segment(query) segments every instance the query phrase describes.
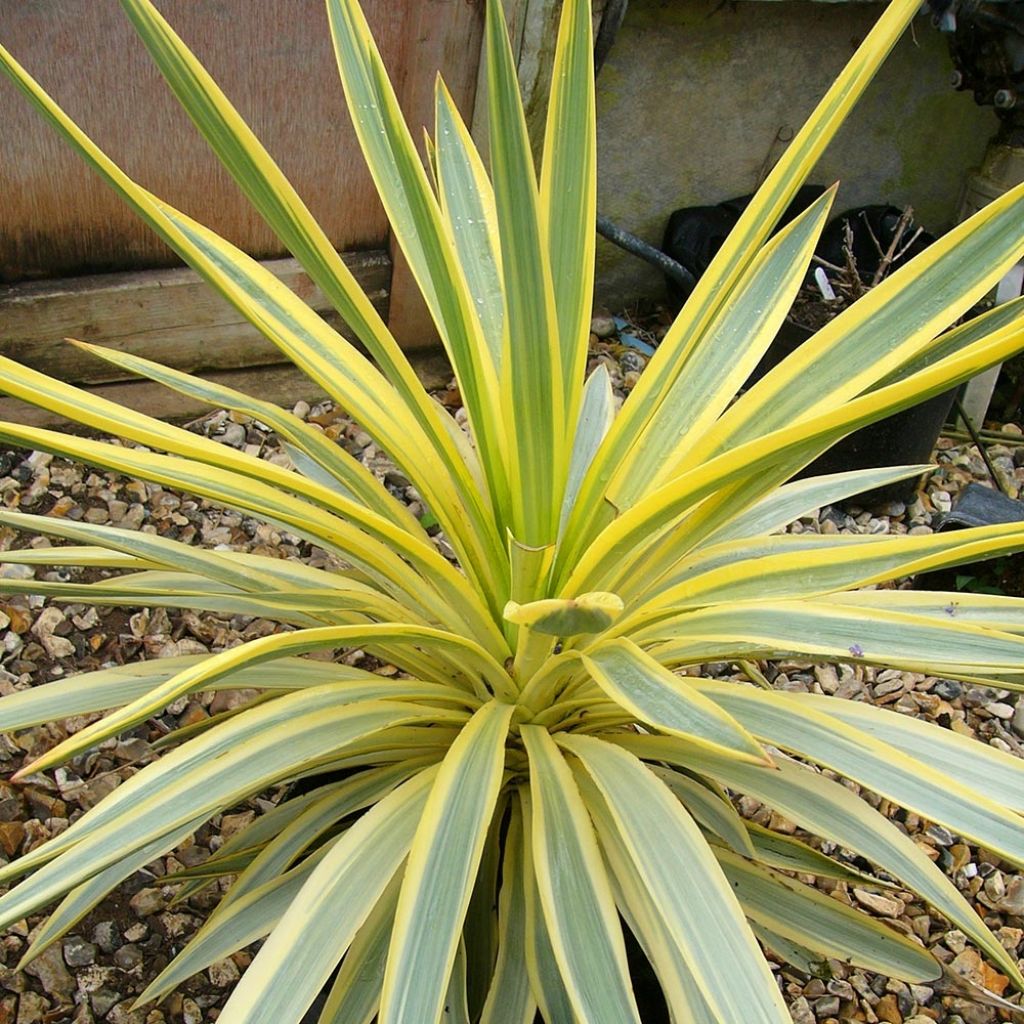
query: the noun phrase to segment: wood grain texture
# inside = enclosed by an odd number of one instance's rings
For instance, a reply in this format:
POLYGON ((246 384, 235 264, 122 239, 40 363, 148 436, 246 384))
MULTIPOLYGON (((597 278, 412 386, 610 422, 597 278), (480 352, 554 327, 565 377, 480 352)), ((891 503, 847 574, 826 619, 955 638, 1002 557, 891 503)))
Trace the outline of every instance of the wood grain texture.
MULTIPOLYGON (((0 352, 45 373, 76 383, 97 383, 126 379, 126 373, 63 342, 70 337, 127 351, 187 372, 234 369, 280 363, 282 354, 195 273, 186 268, 100 275, 0 287, 0 352)), ((386 314, 391 265, 384 251, 345 254, 345 259, 357 280, 382 314, 386 314)), ((347 330, 322 293, 292 259, 268 261, 264 265, 344 334, 347 330)))
MULTIPOLYGON (((351 128, 329 42, 323 5, 313 0, 158 0, 160 9, 217 80, 283 168, 339 250, 390 245, 387 222, 351 128)), ((0 38, 96 141, 140 183, 260 259, 285 256, 284 249, 243 198, 176 103, 114 0, 0 0, 0 38)), ((0 235, 0 282, 177 266, 180 262, 68 149, 7 81, 0 81, 0 193, 4 198, 0 235)), ((362 0, 406 116, 418 140, 423 126, 432 126, 434 77, 440 70, 464 116, 470 117, 475 94, 483 24, 483 0, 362 0)), ((400 343, 411 348, 436 344, 436 332, 403 261, 399 260, 391 326, 400 343)))
MULTIPOLYGON (((283 248, 248 205, 177 104, 115 0, 0 0, 0 40, 110 154, 145 186, 261 259, 284 255, 283 248)), ((384 244, 388 226, 349 124, 321 2, 307 0, 158 0, 160 9, 205 64, 284 169, 339 250, 384 244)), ((6 80, 0 83, 0 184, 4 213, 0 227, 0 281, 176 265, 175 258, 78 159, 6 80)), ((389 65, 399 63, 407 43, 406 4, 366 0, 364 6, 389 65)))

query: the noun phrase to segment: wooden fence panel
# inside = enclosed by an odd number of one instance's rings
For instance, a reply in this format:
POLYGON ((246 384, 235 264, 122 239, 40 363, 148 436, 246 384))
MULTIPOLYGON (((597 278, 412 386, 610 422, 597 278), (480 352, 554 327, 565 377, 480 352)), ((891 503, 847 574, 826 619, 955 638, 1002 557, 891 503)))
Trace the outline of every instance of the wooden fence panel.
MULTIPOLYGON (((122 376, 61 343, 69 335, 123 348, 186 370, 235 374, 262 366, 287 398, 300 385, 280 368, 280 354, 190 274, 175 257, 73 153, 6 79, 0 84, 0 352, 77 383, 111 386, 122 376)), ((431 347, 437 337, 388 225, 350 124, 331 48, 323 0, 157 0, 160 9, 213 75, 283 168, 382 312, 401 343, 409 349, 431 347)), ((328 319, 341 323, 245 200, 181 110, 115 0, 0 0, 0 40, 112 157, 146 187, 264 261, 328 319)), ((484 0, 361 0, 415 136, 433 124, 434 73, 440 69, 465 116, 470 117, 477 87, 484 0)))

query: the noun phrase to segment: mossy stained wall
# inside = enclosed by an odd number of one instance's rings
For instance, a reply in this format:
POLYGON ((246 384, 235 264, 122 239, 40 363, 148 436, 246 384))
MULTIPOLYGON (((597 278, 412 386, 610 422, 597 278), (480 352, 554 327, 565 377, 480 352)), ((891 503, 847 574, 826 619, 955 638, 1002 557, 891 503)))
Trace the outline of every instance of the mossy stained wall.
MULTIPOLYGON (((882 11, 879 4, 696 0, 633 0, 598 82, 599 211, 619 225, 658 245, 669 213, 676 208, 717 202, 753 190, 882 11)), ((944 38, 921 16, 901 40, 819 164, 811 179, 823 183, 841 180, 836 210, 871 202, 911 203, 924 226, 939 232, 953 224, 966 171, 980 163, 986 142, 997 126, 994 115, 948 85, 952 68, 944 38)), ((660 276, 648 266, 599 239, 597 300, 611 306, 664 294, 660 276)))

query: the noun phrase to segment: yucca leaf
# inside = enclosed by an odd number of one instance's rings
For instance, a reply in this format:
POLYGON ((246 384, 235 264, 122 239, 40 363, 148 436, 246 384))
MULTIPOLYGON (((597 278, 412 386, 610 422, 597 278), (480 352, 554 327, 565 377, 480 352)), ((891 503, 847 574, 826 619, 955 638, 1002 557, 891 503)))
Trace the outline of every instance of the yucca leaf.
POLYGON ((523 882, 526 896, 525 915, 525 940, 526 968, 532 994, 545 1021, 574 1021, 574 1010, 556 960, 546 921, 534 864, 534 847, 532 839, 533 801, 529 788, 522 786, 517 791, 518 804, 522 825, 522 848, 523 882))
POLYGON ((848 538, 839 536, 813 545, 777 543, 777 554, 761 545, 761 550, 746 553, 743 542, 734 543, 723 555, 719 566, 703 565, 663 591, 628 620, 637 629, 647 620, 672 609, 748 601, 804 599, 883 582, 901 577, 1007 554, 1024 548, 1024 524, 997 524, 972 530, 922 536, 875 537, 872 543, 844 543, 848 538))
POLYGON ((712 428, 771 345, 805 277, 813 252, 832 206, 833 187, 763 246, 736 285, 744 301, 724 306, 709 324, 701 344, 695 348, 655 413, 638 436, 628 458, 619 466, 607 489, 608 500, 621 510, 674 475, 674 468, 700 437, 712 428))
POLYGON ((734 298, 736 283, 748 266, 847 115, 917 10, 914 0, 896 0, 889 5, 776 164, 704 274, 626 402, 604 445, 592 464, 577 501, 582 510, 596 509, 609 479, 625 458, 639 433, 661 405, 692 352, 703 343, 705 328, 719 309, 734 298))
POLYGON ((994 332, 1008 327, 1019 326, 1024 312, 1024 296, 1001 303, 977 315, 972 315, 964 322, 939 335, 916 355, 882 378, 872 386, 871 391, 903 380, 964 349, 994 332))
POLYGON ((932 470, 932 465, 924 465, 868 468, 810 477, 785 484, 747 510, 729 521, 707 538, 706 542, 715 544, 771 533, 804 516, 867 490, 883 487, 919 476, 932 470))
POLYGON ((563 5, 552 66, 539 189, 538 209, 542 240, 546 246, 551 276, 567 423, 575 419, 587 355, 594 280, 596 199, 597 190, 596 163, 595 93, 590 0, 571 0, 563 5))
POLYGON ((479 595, 466 586, 466 580, 431 546, 414 540, 385 520, 351 503, 350 517, 362 520, 362 528, 260 481, 174 456, 160 455, 35 428, 0 422, 0 437, 13 442, 56 452, 100 466, 185 490, 285 526, 360 566, 390 595, 409 601, 424 614, 429 607, 441 612, 450 598, 476 621, 475 628, 501 651, 504 641, 480 605, 479 595), (400 550, 426 570, 427 576, 422 576, 396 554, 400 550), (437 584, 447 591, 444 601, 438 601, 437 584), (368 526, 377 536, 364 529, 368 526))
POLYGON ((485 37, 491 166, 499 231, 506 311, 501 372, 504 417, 511 477, 518 485, 512 489, 512 532, 520 543, 537 547, 553 542, 557 532, 556 516, 567 467, 565 379, 562 356, 552 341, 559 329, 548 255, 541 232, 537 183, 511 48, 500 3, 488 0, 485 37))
MULTIPOLYGON (((663 916, 652 895, 643 885, 641 876, 635 871, 625 844, 615 829, 606 827, 602 835, 602 850, 611 870, 618 908, 655 971, 673 1021, 684 1021, 688 1024, 720 1024, 721 1017, 710 1008, 694 978, 686 958, 673 939, 663 916)), ((578 776, 591 804, 607 814, 607 804, 597 787, 582 771, 578 776)))
MULTIPOLYGON (((43 770, 143 721, 177 699, 219 680, 228 679, 241 668, 287 656, 322 649, 376 641, 434 643, 468 653, 469 688, 478 684, 477 671, 484 677, 497 672, 497 666, 475 645, 455 635, 403 624, 323 627, 269 635, 212 655, 168 680, 138 699, 79 731, 20 770, 19 776, 43 770)), ((356 703, 369 700, 392 699, 392 695, 407 694, 414 700, 429 700, 437 696, 452 696, 455 691, 436 684, 373 676, 369 678, 334 683, 336 698, 339 702, 356 703)))
POLYGON ((31 962, 65 934, 119 884, 140 869, 176 848, 203 823, 203 819, 196 819, 163 835, 101 871, 72 889, 41 925, 33 933, 31 943, 18 964, 18 970, 22 970, 31 962))
POLYGON ((505 740, 514 707, 492 702, 482 707, 465 727, 442 762, 410 850, 394 925, 381 997, 380 1024, 434 1020, 440 1015, 477 869, 502 780, 505 740))
MULTIPOLYGON (((0 731, 9 732, 69 717, 87 714, 130 703, 188 669, 196 667, 207 659, 208 655, 187 655, 154 659, 65 677, 8 695, 0 705, 0 731)), ((284 691, 297 690, 337 681, 361 680, 371 682, 374 674, 349 666, 288 656, 274 662, 242 667, 228 679, 213 680, 210 684, 210 690, 252 688, 284 691)))
POLYGON ((4 564, 89 567, 124 570, 131 569, 155 569, 160 567, 160 563, 148 560, 137 556, 92 545, 63 545, 37 548, 7 549, 2 554, 2 560, 4 564))
POLYGON ((58 601, 124 607, 174 607, 210 611, 216 614, 257 616, 288 624, 307 627, 329 624, 348 624, 372 621, 388 621, 400 618, 414 624, 424 624, 423 619, 392 600, 366 588, 324 589, 293 591, 271 595, 263 600, 189 574, 146 571, 88 584, 12 581, 0 587, 0 592, 12 593, 41 594, 58 601))
POLYGON ((827 960, 823 960, 820 954, 809 948, 782 936, 757 922, 752 920, 751 928, 767 951, 771 951, 779 959, 789 964, 810 977, 823 976, 830 967, 827 960))
POLYGON ((445 230, 438 205, 364 17, 355 0, 327 0, 327 10, 335 55, 354 127, 382 203, 451 360, 470 419, 488 482, 493 506, 502 517, 510 502, 504 450, 507 441, 500 426, 501 402, 495 373, 454 247, 445 230))
POLYGON ((495 373, 500 376, 505 309, 502 285, 501 251, 493 189, 483 164, 461 115, 442 80, 438 77, 436 84, 436 159, 439 199, 459 260, 495 373))
POLYGON ((265 845, 235 881, 218 905, 211 920, 220 916, 226 908, 289 869, 306 849, 345 817, 377 802, 412 775, 427 766, 414 760, 362 771, 345 780, 312 803, 265 845))
MULTIPOLYGON (((112 364, 218 408, 224 408, 252 417, 278 433, 289 444, 315 462, 322 476, 310 478, 384 516, 414 536, 423 537, 423 531, 406 506, 395 498, 360 461, 351 455, 342 445, 332 441, 321 432, 274 403, 255 398, 229 387, 160 364, 128 352, 74 340, 74 345, 112 364)), ((86 415, 95 415, 97 405, 96 396, 79 393, 82 399, 75 407, 75 417, 82 421, 86 415)), ((248 466, 252 475, 263 478, 260 468, 268 465, 265 459, 238 461, 238 470, 248 466)), ((215 465, 224 464, 225 445, 213 442, 217 448, 209 448, 209 461, 215 465)), ((117 433, 129 436, 120 424, 117 433)), ((38 404, 39 390, 33 400, 38 404)), ((135 429, 135 416, 130 425, 135 429)))
POLYGON ((505 839, 501 875, 502 881, 498 904, 498 954, 480 1018, 481 1024, 532 1024, 537 1005, 532 993, 527 966, 526 942, 527 888, 526 865, 524 861, 522 812, 520 803, 514 802, 505 839))
POLYGON ((753 864, 729 851, 718 850, 716 856, 746 915, 775 933, 811 949, 825 957, 832 957, 882 974, 917 983, 933 980, 941 974, 941 966, 927 950, 893 929, 807 885, 773 870, 753 864))
POLYGON ((438 770, 429 767, 391 793, 366 813, 331 847, 294 899, 230 997, 220 1018, 225 1024, 280 1024, 284 1021, 297 1021, 320 989, 404 861, 438 770))
POLYGON ((751 859, 761 864, 799 874, 809 874, 824 878, 832 878, 864 888, 875 889, 893 889, 893 883, 881 880, 866 872, 858 870, 823 854, 806 843, 793 836, 773 831, 752 821, 745 820, 744 824, 754 851, 751 859))
POLYGON ((622 845, 639 885, 647 890, 671 940, 684 957, 706 1002, 723 1019, 789 1024, 787 1010, 714 853, 683 806, 636 757, 601 740, 572 734, 558 737, 559 745, 576 757, 600 794, 600 801, 586 800, 601 839, 612 831, 622 845), (680 870, 686 871, 687 885, 679 885, 680 870), (722 973, 721 964, 729 964, 727 976, 722 973))
POLYGON ((466 528, 472 502, 455 502, 442 486, 444 478, 431 464, 429 449, 415 447, 419 436, 417 425, 382 376, 371 365, 345 366, 353 385, 347 399, 338 385, 340 360, 331 353, 333 337, 320 337, 331 330, 304 304, 263 268, 201 225, 161 204, 161 210, 212 273, 212 279, 230 301, 234 297, 243 313, 254 304, 258 305, 257 325, 269 330, 284 352, 318 382, 328 394, 334 396, 381 445, 420 488, 428 504, 450 532, 452 542, 461 555, 467 572, 475 573, 483 589, 500 587, 502 578, 493 575, 499 568, 486 560, 494 557, 497 539, 491 523, 476 521, 476 529, 466 528))
POLYGON ((283 173, 207 72, 149 0, 122 0, 122 7, 186 112, 263 217, 308 271, 362 341, 414 406, 423 391, 406 359, 350 272, 283 173))
POLYGON ((617 574, 607 568, 645 545, 645 539, 658 536, 657 531, 709 496, 713 495, 687 522, 687 529, 680 532, 678 550, 673 553, 673 560, 682 556, 694 545, 765 494, 845 434, 911 404, 948 389, 1016 351, 1021 345, 1022 331, 1012 325, 999 330, 956 354, 904 380, 853 399, 839 407, 737 446, 686 473, 645 497, 606 528, 583 556, 563 589, 569 593, 605 585, 614 588, 617 574))
POLYGON ((502 867, 503 836, 508 822, 509 792, 503 787, 499 794, 487 833, 462 931, 462 938, 466 951, 467 1000, 471 1018, 478 1021, 487 995, 489 982, 494 971, 499 948, 498 901, 499 877, 502 867))
POLYGON ((743 395, 700 440, 690 446, 673 473, 706 460, 710 455, 802 419, 810 419, 859 394, 916 355, 945 328, 986 294, 1019 258, 1024 247, 1019 233, 1024 204, 1024 187, 1010 191, 943 236, 828 323, 743 395))
POLYGON ((130 778, 63 832, 0 870, 0 878, 7 879, 44 865, 0 899, 0 920, 12 921, 59 896, 76 884, 180 823, 207 815, 304 767, 365 738, 395 725, 451 719, 448 713, 385 701, 373 701, 352 705, 329 684, 289 694, 228 721, 168 753, 130 778))
POLYGON ((608 431, 615 416, 615 402, 610 378, 606 367, 602 363, 589 376, 584 387, 575 434, 559 521, 559 539, 564 532, 575 505, 576 498, 588 468, 608 431))
POLYGON ((245 317, 328 394, 349 410, 416 484, 445 527, 470 573, 479 573, 499 601, 502 597, 500 547, 494 522, 483 512, 473 520, 474 528, 469 528, 465 517, 478 507, 472 487, 465 491, 466 504, 456 501, 446 484, 447 472, 431 457, 432 447, 416 420, 397 399, 389 381, 268 270, 236 248, 155 197, 132 181, 88 138, 4 48, 0 46, 0 66, 49 122, 149 225, 245 317))
POLYGON ((915 590, 867 590, 858 592, 840 593, 831 596, 829 602, 853 608, 863 607, 881 612, 889 610, 921 617, 929 617, 944 621, 952 620, 1012 633, 1024 633, 1024 604, 1015 596, 980 594, 968 592, 935 592, 915 590))
POLYGON ((745 823, 729 800, 727 794, 715 792, 709 785, 665 766, 649 766, 650 770, 676 797, 697 822, 721 838, 735 851, 751 858, 756 858, 756 853, 745 823))
POLYGON ((659 730, 685 738, 699 747, 710 747, 725 755, 756 763, 770 763, 769 757, 749 732, 732 717, 718 712, 712 702, 708 700, 686 680, 673 674, 626 638, 595 645, 583 659, 584 666, 608 697, 647 724, 659 730))
POLYGON ((162 998, 199 971, 268 935, 289 908, 316 867, 331 850, 337 838, 325 844, 295 867, 263 883, 207 919, 186 946, 157 976, 136 999, 137 1006, 162 998))
MULTIPOLYGON (((760 535, 716 544, 701 544, 672 565, 661 564, 662 573, 659 579, 646 581, 639 585, 635 603, 641 609, 652 609, 651 615, 656 615, 662 596, 716 571, 733 565, 766 557, 804 552, 814 553, 829 549, 853 548, 858 545, 881 544, 896 537, 870 534, 821 534, 806 532, 797 534, 760 535)), ((698 606, 703 602, 695 601, 693 606, 698 606)))
MULTIPOLYGON (((438 423, 438 414, 408 360, 370 302, 285 176, 209 75, 148 0, 122 0, 127 14, 184 108, 265 220, 302 264, 383 369, 391 383, 397 388, 449 474, 460 500, 446 506, 452 511, 464 504, 477 529, 487 532, 489 516, 458 455, 438 423)), ((443 508, 438 514, 451 528, 454 524, 443 508)))
POLYGON ((965 785, 945 771, 936 770, 860 730, 811 707, 807 702, 790 701, 787 694, 701 679, 694 682, 696 688, 751 729, 761 739, 827 766, 876 792, 999 853, 1005 859, 1024 866, 1024 830, 1020 816, 965 785))
MULTIPOLYGON (((1019 669, 1020 652, 1024 651, 1024 638, 953 621, 941 624, 931 619, 893 613, 884 614, 816 601, 777 601, 765 606, 751 602, 744 603, 742 621, 737 621, 735 609, 714 607, 681 614, 633 637, 651 644, 659 639, 684 645, 688 639, 717 641, 726 650, 733 638, 752 647, 803 652, 837 660, 861 660, 884 664, 891 660, 941 666, 946 662, 1009 671, 1019 669)), ((658 660, 680 663, 670 653, 658 650, 658 660)))
MULTIPOLYGON (((294 585, 283 573, 289 571, 283 564, 281 572, 271 573, 256 561, 244 565, 220 552, 205 549, 146 532, 5 510, 0 511, 0 524, 22 530, 73 540, 95 543, 107 549, 166 568, 188 572, 217 581, 244 592, 260 588, 267 590, 293 589, 294 585)), ((311 577, 327 587, 332 585, 332 578, 323 572, 311 577)))
POLYGON ((442 998, 441 1011, 439 1018, 440 1024, 471 1024, 468 1004, 466 979, 467 967, 465 944, 464 938, 460 938, 456 951, 447 989, 442 998))
POLYGON ((800 826, 857 853, 875 863, 926 900, 965 933, 993 960, 1015 985, 1024 989, 1024 978, 1011 958, 956 888, 911 839, 846 788, 816 772, 778 756, 773 770, 702 754, 698 756, 674 738, 609 734, 606 739, 642 758, 668 762, 711 775, 725 785, 763 801, 800 826))
POLYGON ((812 694, 787 694, 803 715, 805 707, 839 721, 897 750, 936 771, 947 775, 954 767, 956 782, 996 803, 1024 814, 1024 761, 992 746, 910 716, 862 702, 841 700, 812 694))
POLYGON ((317 1024, 369 1024, 377 1013, 389 945, 403 875, 400 868, 355 935, 332 986, 317 1024))
POLYGON ((640 1022, 629 977, 623 940, 612 894, 594 831, 570 769, 549 733, 535 726, 523 726, 521 732, 530 760, 530 784, 532 795, 531 833, 534 870, 548 934, 557 967, 574 1012, 582 1024, 622 1024, 626 1021, 640 1022))

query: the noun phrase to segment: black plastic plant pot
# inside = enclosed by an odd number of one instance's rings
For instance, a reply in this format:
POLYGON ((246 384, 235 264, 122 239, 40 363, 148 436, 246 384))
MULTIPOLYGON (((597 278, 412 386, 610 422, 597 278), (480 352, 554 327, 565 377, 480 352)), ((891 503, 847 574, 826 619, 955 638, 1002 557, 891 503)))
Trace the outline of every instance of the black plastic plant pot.
MULTIPOLYGON (((886 466, 923 464, 929 462, 936 442, 950 411, 956 393, 953 389, 854 432, 835 445, 796 475, 802 477, 886 466)), ((812 335, 815 331, 787 319, 772 344, 750 378, 750 384, 758 379, 793 352, 812 335)), ((858 494, 849 501, 864 504, 911 500, 917 485, 915 478, 858 494)))
MULTIPOLYGON (((1021 595, 1024 578, 1024 554, 1012 554, 937 570, 919 575, 914 582, 914 589, 934 591, 950 591, 963 590, 967 592, 1021 595)), ((934 518, 933 523, 937 532, 945 532, 967 528, 1024 521, 1024 502, 1013 499, 998 491, 977 483, 970 483, 962 490, 949 513, 934 518)))

